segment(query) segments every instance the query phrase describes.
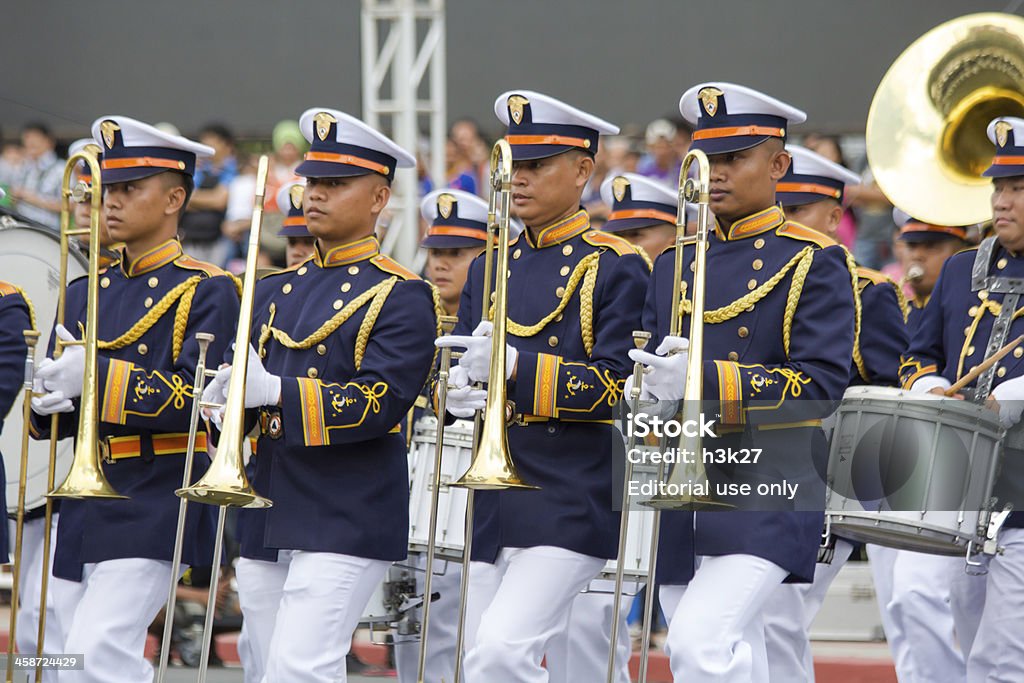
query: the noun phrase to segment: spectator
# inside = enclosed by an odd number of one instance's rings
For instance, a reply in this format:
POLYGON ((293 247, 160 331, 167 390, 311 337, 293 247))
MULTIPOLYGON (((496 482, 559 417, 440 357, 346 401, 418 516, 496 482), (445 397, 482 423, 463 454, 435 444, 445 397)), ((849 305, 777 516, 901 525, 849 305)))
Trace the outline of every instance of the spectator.
POLYGON ((209 124, 200 131, 199 142, 214 148, 214 155, 197 163, 194 179, 195 187, 180 225, 180 232, 185 252, 199 260, 221 265, 226 261, 227 244, 221 240, 222 233, 221 226, 224 221, 228 202, 229 186, 238 173, 234 138, 230 131, 222 124, 209 124))
MULTIPOLYGON (((846 168, 850 168, 843 154, 838 136, 833 136, 811 133, 806 136, 803 142, 805 147, 846 168)), ((850 207, 850 193, 855 186, 846 186, 846 205, 836 233, 836 239, 849 249, 854 249, 857 231, 856 219, 850 207)))
POLYGON ((447 188, 463 190, 472 194, 477 194, 478 180, 476 169, 468 156, 464 153, 462 148, 450 137, 446 144, 446 174, 448 179, 447 188))
POLYGON ((11 141, 2 144, 0 151, 0 188, 8 194, 0 200, 0 206, 7 207, 13 206, 14 202, 12 195, 12 186, 19 173, 23 158, 23 151, 19 142, 11 141))
POLYGON ((64 161, 55 154, 55 140, 48 127, 41 123, 29 123, 22 130, 22 144, 24 156, 18 170, 12 179, 11 197, 16 202, 15 208, 24 217, 55 229, 59 226, 60 193, 64 167, 64 161))
POLYGON ((689 151, 692 140, 693 129, 688 122, 681 118, 676 118, 671 121, 676 128, 676 132, 672 142, 676 155, 681 161, 689 151))
POLYGON ((682 159, 677 155, 674 143, 677 133, 677 128, 669 121, 665 119, 657 119, 648 125, 645 134, 645 140, 647 147, 647 154, 640 160, 637 170, 639 174, 674 186, 678 184, 678 177, 682 159))
POLYGON ((471 165, 476 187, 481 189, 481 194, 486 195, 484 189, 486 185, 485 180, 489 172, 490 148, 475 120, 468 118, 460 118, 453 123, 449 132, 449 137, 456 145, 461 156, 471 165))

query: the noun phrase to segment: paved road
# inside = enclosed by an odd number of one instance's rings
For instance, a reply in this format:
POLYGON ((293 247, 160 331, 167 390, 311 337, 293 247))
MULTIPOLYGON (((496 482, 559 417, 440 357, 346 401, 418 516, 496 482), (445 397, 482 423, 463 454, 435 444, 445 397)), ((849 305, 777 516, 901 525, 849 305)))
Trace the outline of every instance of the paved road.
MULTIPOLYGON (((208 683, 242 683, 243 677, 241 669, 237 668, 211 668, 207 678, 208 683)), ((192 669, 173 668, 168 670, 167 683, 194 683, 197 679, 197 669, 192 669)), ((378 677, 369 677, 350 675, 348 679, 349 683, 379 683, 383 680, 389 680, 378 677)))

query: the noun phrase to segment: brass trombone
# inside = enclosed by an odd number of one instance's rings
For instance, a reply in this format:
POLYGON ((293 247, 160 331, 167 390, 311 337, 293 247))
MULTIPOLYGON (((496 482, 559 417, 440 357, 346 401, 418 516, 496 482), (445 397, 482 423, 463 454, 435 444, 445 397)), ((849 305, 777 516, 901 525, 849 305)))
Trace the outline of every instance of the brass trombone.
POLYGON ((16 630, 19 596, 21 562, 23 543, 24 520, 31 417, 31 401, 33 389, 35 352, 40 332, 28 328, 24 333, 27 348, 23 388, 24 393, 22 418, 23 422, 16 521, 14 560, 12 564, 12 579, 6 674, 7 683, 13 683, 14 650, 16 639, 16 630))
MULTIPOLYGON (((698 212, 690 322, 688 356, 682 408, 682 421, 699 421, 702 407, 703 377, 703 333, 707 269, 706 255, 710 225, 709 199, 710 163, 704 151, 691 149, 683 159, 679 179, 679 193, 670 317, 670 335, 679 336, 682 326, 682 312, 683 244, 686 226, 685 207, 687 202, 698 203, 698 212), (689 177, 690 166, 695 163, 699 169, 696 181, 689 177)), ((654 508, 648 577, 643 621, 639 683, 646 683, 650 638, 653 619, 656 568, 662 510, 696 510, 732 507, 705 495, 695 495, 691 492, 698 486, 706 486, 708 479, 703 463, 702 438, 698 429, 695 436, 680 435, 677 453, 693 453, 692 463, 680 462, 675 464, 662 492, 641 504, 654 508), (690 492, 673 494, 673 490, 690 492)), ((664 463, 659 463, 658 482, 663 481, 664 463)))
POLYGON ((51 530, 54 498, 64 497, 80 499, 126 499, 110 485, 102 471, 100 450, 98 388, 98 313, 100 254, 100 213, 102 209, 101 170, 97 157, 86 148, 68 158, 66 163, 61 186, 59 292, 55 321, 63 324, 65 320, 67 272, 71 236, 89 235, 86 318, 82 340, 71 342, 54 339, 53 359, 60 358, 65 346, 82 345, 86 348, 78 426, 73 459, 68 475, 58 488, 54 488, 59 427, 59 414, 51 415, 48 473, 48 493, 45 505, 40 606, 36 654, 41 660, 36 669, 37 681, 42 677, 41 656, 43 652, 46 621, 46 605, 50 567, 51 530), (77 202, 90 201, 90 227, 71 229, 72 201, 77 202), (89 166, 92 184, 78 182, 72 189, 71 178, 79 162, 89 166))
MULTIPOLYGON (((187 501, 219 506, 218 517, 198 676, 200 683, 206 680, 213 622, 219 578, 227 507, 266 508, 273 502, 255 493, 244 470, 243 451, 245 437, 245 387, 252 321, 258 258, 264 208, 264 198, 269 167, 269 156, 263 155, 259 158, 246 264, 231 373, 224 405, 202 402, 200 386, 205 384, 205 378, 216 373, 205 368, 205 347, 201 352, 197 365, 189 439, 189 452, 193 453, 199 422, 199 410, 203 407, 224 408, 224 414, 217 448, 208 470, 200 480, 191 486, 187 485, 190 469, 185 472, 186 484, 175 492, 183 499, 180 504, 174 563, 165 620, 163 644, 157 682, 162 682, 166 669, 174 607, 187 501)), ((212 341, 212 335, 207 335, 206 344, 212 341)))
MULTIPOLYGON (((474 490, 537 489, 520 478, 509 453, 506 426, 506 339, 508 246, 510 230, 510 208, 512 173, 512 156, 510 144, 502 138, 493 145, 490 161, 490 187, 488 203, 488 243, 485 254, 481 320, 485 320, 493 313, 492 345, 485 409, 477 413, 474 434, 474 456, 466 473, 450 485, 468 488, 463 564, 460 588, 460 601, 456 643, 454 683, 461 683, 468 584, 474 522, 474 490), (494 304, 490 304, 492 279, 494 283, 494 304), (496 258, 492 235, 497 237, 496 258)), ((444 405, 439 405, 439 422, 444 419, 444 405)))

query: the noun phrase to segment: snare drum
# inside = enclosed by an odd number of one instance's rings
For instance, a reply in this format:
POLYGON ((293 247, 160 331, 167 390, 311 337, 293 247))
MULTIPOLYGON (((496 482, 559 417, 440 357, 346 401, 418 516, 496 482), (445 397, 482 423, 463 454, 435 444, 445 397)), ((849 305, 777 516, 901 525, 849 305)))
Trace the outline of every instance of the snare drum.
MULTIPOLYGON (((464 541, 467 489, 447 486, 448 482, 458 479, 469 467, 472 455, 473 422, 459 420, 444 428, 444 445, 441 463, 441 485, 438 500, 435 552, 437 558, 461 561, 464 541)), ((434 479, 434 464, 437 421, 434 416, 425 416, 416 422, 412 442, 412 482, 410 494, 410 553, 426 553, 428 549, 432 483, 434 479)))
MULTIPOLYGON (((36 348, 36 361, 44 359, 60 293, 59 286, 60 241, 57 232, 40 227, 16 223, 6 222, 0 225, 0 272, 3 278, 23 289, 33 304, 37 326, 41 335, 36 348)), ((19 391, 14 404, 4 423, 0 441, 7 481, 6 497, 9 513, 14 514, 17 508, 22 436, 23 392, 19 391)), ((30 440, 25 501, 27 511, 44 505, 48 482, 49 441, 30 440)), ((61 482, 69 471, 73 455, 73 440, 69 438, 58 442, 55 481, 61 482)), ((71 248, 69 252, 67 277, 70 281, 87 273, 87 260, 77 249, 71 248)))
POLYGON ((369 626, 374 630, 386 630, 401 622, 407 613, 412 611, 409 602, 417 596, 415 577, 411 569, 393 564, 377 587, 363 610, 360 622, 369 626))
POLYGON ((966 401, 879 387, 853 387, 847 390, 836 417, 829 458, 826 515, 831 531, 844 538, 925 553, 952 555, 964 554, 969 543, 976 541, 988 522, 990 499, 1000 464, 1002 432, 996 412, 966 401))

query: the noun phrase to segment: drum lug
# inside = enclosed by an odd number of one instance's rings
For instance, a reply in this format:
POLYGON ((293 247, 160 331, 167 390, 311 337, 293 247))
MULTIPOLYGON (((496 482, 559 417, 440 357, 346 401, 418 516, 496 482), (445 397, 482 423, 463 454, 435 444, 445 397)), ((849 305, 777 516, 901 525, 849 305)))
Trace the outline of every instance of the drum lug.
POLYGON ((1001 511, 992 516, 989 522, 986 537, 982 548, 982 552, 989 555, 1003 554, 1004 548, 997 545, 998 538, 998 534, 1012 510, 1012 504, 1007 503, 1001 511))
POLYGON ((988 573, 987 565, 979 560, 973 560, 972 557, 982 552, 977 549, 975 541, 971 540, 967 547, 965 571, 967 575, 976 576, 981 576, 988 573))

